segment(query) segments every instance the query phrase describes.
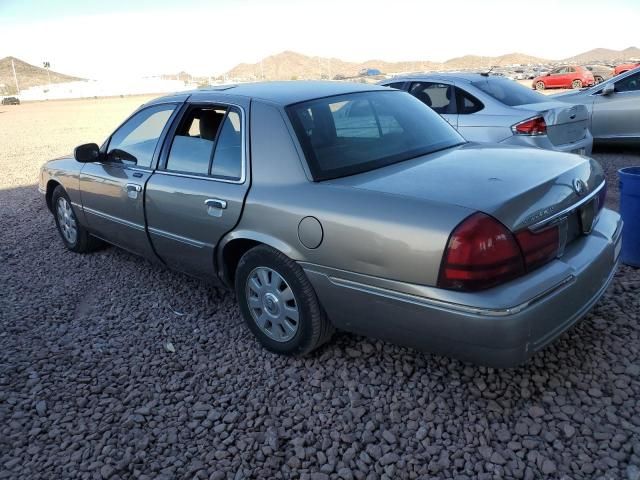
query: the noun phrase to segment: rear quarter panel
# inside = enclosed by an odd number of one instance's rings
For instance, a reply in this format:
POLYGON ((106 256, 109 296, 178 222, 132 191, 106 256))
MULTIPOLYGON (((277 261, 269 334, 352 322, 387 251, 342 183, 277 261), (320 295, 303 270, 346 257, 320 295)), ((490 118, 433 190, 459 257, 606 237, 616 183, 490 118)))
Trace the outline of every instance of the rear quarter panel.
POLYGON ((294 260, 379 277, 431 286, 436 283, 443 251, 453 228, 473 211, 466 208, 355 188, 309 181, 305 164, 282 109, 268 104, 254 102, 252 106, 251 149, 252 185, 247 197, 242 217, 236 229, 225 238, 223 245, 232 239, 245 238, 260 241, 280 250, 294 260), (299 224, 306 217, 314 217, 322 226, 322 241, 317 248, 308 248, 300 241, 299 224))

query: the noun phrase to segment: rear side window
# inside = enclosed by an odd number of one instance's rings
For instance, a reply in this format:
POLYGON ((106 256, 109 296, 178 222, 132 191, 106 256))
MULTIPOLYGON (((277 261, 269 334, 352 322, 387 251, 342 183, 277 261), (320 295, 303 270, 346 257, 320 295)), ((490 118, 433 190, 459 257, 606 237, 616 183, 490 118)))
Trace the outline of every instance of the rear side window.
POLYGON ((483 109, 484 105, 476 98, 467 92, 461 89, 456 87, 457 106, 457 110, 459 114, 472 114, 477 112, 483 109))
POLYGON ((242 164, 241 119, 240 114, 237 110, 232 108, 228 112, 221 129, 214 153, 213 162, 211 173, 215 176, 235 180, 240 180, 242 164))
POLYGON ((395 82, 385 85, 385 86, 401 90, 403 89, 405 82, 395 82))
POLYGON ((209 175, 237 181, 241 178, 242 165, 240 112, 235 107, 209 106, 198 106, 190 109, 181 122, 174 137, 167 162, 167 170, 199 175, 209 175))
POLYGON ((409 92, 410 93, 439 114, 448 114, 455 113, 455 99, 452 92, 453 87, 447 84, 428 82, 415 82, 411 84, 409 92))
POLYGON ((545 96, 530 89, 514 81, 504 78, 488 77, 484 79, 471 82, 473 86, 502 103, 509 106, 516 106, 535 103, 541 103, 549 100, 545 96))

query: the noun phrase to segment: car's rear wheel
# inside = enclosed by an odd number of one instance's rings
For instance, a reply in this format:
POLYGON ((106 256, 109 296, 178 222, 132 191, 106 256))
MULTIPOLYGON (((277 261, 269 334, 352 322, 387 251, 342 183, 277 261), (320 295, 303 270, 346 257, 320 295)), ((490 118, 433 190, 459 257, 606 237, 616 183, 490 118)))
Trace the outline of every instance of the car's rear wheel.
POLYGON ((581 80, 577 80, 572 81, 571 87, 572 85, 572 89, 578 89, 582 88, 582 84, 583 85, 581 80))
POLYGON ((273 352, 288 355, 302 355, 307 354, 327 341, 331 336, 334 330, 319 302, 312 286, 299 265, 280 252, 265 245, 260 245, 246 252, 239 261, 235 277, 235 287, 237 299, 244 319, 250 329, 264 347, 273 352))
POLYGON ((90 235, 88 231, 78 222, 77 217, 70 200, 66 192, 62 186, 57 186, 53 192, 51 201, 56 225, 65 246, 70 250, 77 253, 88 253, 102 246, 103 242, 90 235))
POLYGON ((541 91, 545 89, 545 85, 543 81, 537 81, 535 85, 536 90, 537 90, 541 91))
POLYGON ((595 83, 598 84, 602 83, 604 80, 602 76, 597 75, 595 76, 594 77, 595 83))

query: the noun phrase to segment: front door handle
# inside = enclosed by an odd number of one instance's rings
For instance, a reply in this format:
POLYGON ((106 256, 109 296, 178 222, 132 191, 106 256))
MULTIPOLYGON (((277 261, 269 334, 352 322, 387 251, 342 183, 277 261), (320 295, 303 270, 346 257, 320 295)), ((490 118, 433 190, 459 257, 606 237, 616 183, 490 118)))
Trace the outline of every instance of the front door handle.
POLYGON ((224 200, 214 198, 212 199, 207 199, 204 203, 207 209, 207 214, 214 217, 218 217, 218 218, 222 216, 223 210, 227 208, 227 202, 224 200))
POLYGON ((138 184, 128 183, 124 186, 127 192, 127 196, 132 199, 137 199, 138 195, 141 191, 142 190, 142 186, 138 184))

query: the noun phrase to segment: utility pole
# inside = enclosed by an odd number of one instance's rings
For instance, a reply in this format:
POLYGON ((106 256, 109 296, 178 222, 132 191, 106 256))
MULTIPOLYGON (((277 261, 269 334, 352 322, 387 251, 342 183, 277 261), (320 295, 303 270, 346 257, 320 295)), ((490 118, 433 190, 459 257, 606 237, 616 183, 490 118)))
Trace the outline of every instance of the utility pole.
POLYGON ((19 88, 18 81, 15 69, 14 61, 13 58, 11 59, 13 74, 16 87, 17 94, 19 94, 20 90, 19 88))
POLYGON ((51 84, 50 75, 50 62, 44 60, 43 65, 47 72, 48 76, 48 81, 49 85, 51 84))

